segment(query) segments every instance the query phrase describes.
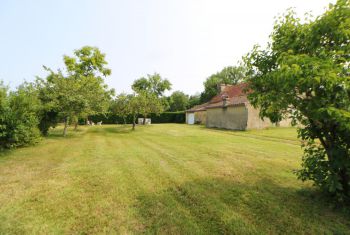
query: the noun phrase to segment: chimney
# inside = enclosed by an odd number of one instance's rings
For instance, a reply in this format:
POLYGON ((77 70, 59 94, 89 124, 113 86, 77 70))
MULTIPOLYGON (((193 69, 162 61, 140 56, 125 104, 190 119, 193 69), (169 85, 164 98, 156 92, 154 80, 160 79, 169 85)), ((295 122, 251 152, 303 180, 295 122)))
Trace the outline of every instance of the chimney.
POLYGON ((218 87, 219 93, 223 92, 227 85, 225 84, 218 84, 218 87))
POLYGON ((229 104, 227 102, 228 100, 228 95, 227 94, 223 94, 221 97, 223 102, 223 107, 225 107, 229 104))

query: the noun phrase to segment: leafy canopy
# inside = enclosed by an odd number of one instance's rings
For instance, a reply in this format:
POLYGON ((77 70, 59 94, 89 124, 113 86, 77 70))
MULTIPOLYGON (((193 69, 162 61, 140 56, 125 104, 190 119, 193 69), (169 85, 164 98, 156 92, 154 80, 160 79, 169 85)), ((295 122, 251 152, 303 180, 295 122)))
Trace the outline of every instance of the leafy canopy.
POLYGON ((40 106, 40 102, 30 86, 21 86, 15 91, 9 93, 6 87, 0 81, 0 150, 6 148, 12 148, 36 143, 40 137, 40 133, 38 128, 39 120, 38 122, 37 112, 40 106))
POLYGON ((213 97, 218 94, 219 90, 218 89, 220 84, 234 85, 240 82, 244 79, 244 71, 245 71, 244 67, 240 66, 228 66, 223 69, 219 72, 216 73, 212 75, 208 78, 206 80, 204 83, 204 90, 201 94, 201 102, 206 102, 210 100, 213 97))
POLYGON ((339 0, 335 5, 331 5, 325 13, 314 20, 296 18, 294 11, 290 11, 285 15, 277 20, 271 36, 271 42, 265 50, 257 46, 244 58, 247 69, 247 79, 252 92, 249 96, 250 101, 255 107, 259 107, 261 117, 268 117, 273 121, 278 121, 285 117, 289 117, 293 120, 293 124, 299 123, 299 135, 303 142, 304 152, 302 169, 297 173, 302 180, 312 180, 320 187, 336 195, 341 199, 349 198, 350 194, 350 75, 349 67, 350 60, 350 0, 339 0))
POLYGON ((78 118, 86 118, 90 115, 107 112, 110 103, 111 97, 114 93, 114 90, 108 90, 108 86, 104 82, 104 78, 111 74, 111 70, 106 68, 107 62, 105 59, 105 54, 101 53, 99 49, 94 47, 85 46, 85 47, 75 51, 73 56, 64 56, 64 62, 66 70, 66 74, 59 70, 55 72, 45 67, 50 73, 46 79, 39 79, 39 83, 41 86, 42 94, 44 97, 52 107, 51 111, 54 110, 65 120, 66 124, 69 119, 73 122, 77 123, 78 118))
POLYGON ((180 91, 174 91, 169 98, 170 107, 170 111, 174 112, 175 111, 183 111, 187 109, 189 105, 189 96, 184 93, 180 91))
POLYGON ((123 118, 124 122, 124 124, 126 123, 126 119, 127 117, 130 113, 130 106, 129 108, 130 102, 130 95, 124 94, 126 93, 120 93, 116 98, 116 99, 111 102, 110 109, 111 113, 112 113, 119 116, 123 118))
POLYGON ((132 88, 136 93, 145 92, 156 95, 158 97, 159 97, 163 96, 164 92, 171 89, 171 85, 173 85, 167 79, 163 79, 157 72, 152 75, 147 74, 147 78, 143 77, 134 81, 133 85, 132 83, 132 88))

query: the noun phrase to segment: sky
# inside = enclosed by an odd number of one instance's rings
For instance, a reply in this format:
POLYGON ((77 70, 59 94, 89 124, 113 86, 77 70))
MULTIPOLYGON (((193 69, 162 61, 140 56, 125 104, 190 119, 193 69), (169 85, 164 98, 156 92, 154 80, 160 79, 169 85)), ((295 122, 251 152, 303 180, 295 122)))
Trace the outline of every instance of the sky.
POLYGON ((181 90, 188 94, 194 94, 203 90, 203 83, 206 78, 227 66, 234 65, 257 44, 264 46, 268 41, 276 17, 292 6, 300 17, 311 10, 314 16, 321 14, 332 0, 183 0, 20 0, 0 0, 0 80, 13 89, 24 81, 33 81, 37 75, 43 78, 46 74, 42 66, 47 66, 53 69, 64 68, 62 60, 63 55, 72 55, 73 51, 87 45, 98 47, 106 56, 108 67, 112 69, 112 75, 106 79, 106 83, 118 93, 131 91, 131 85, 135 79, 157 72, 172 83, 172 91, 181 90))

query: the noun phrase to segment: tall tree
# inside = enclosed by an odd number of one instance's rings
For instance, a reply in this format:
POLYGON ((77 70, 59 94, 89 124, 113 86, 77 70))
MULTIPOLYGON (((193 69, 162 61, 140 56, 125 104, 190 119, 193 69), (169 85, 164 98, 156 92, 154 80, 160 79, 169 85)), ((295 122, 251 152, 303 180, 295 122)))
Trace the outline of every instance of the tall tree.
POLYGON ((185 111, 189 104, 189 96, 184 93, 180 91, 174 91, 169 98, 170 107, 170 111, 185 111))
POLYGON ((65 124, 63 134, 65 137, 69 121, 74 122, 77 128, 78 118, 86 118, 90 115, 106 112, 108 108, 111 97, 114 93, 114 90, 108 90, 107 86, 104 82, 104 78, 111 74, 111 70, 106 68, 107 62, 105 59, 105 54, 101 53, 99 49, 94 47, 85 46, 85 47, 75 51, 73 57, 68 56, 64 56, 64 62, 66 69, 66 75, 61 71, 55 72, 47 68, 46 68, 50 73, 46 80, 45 86, 50 90, 55 97, 52 99, 56 101, 58 113, 63 117, 65 124))
POLYGON ((212 75, 208 78, 206 80, 204 83, 204 90, 201 95, 201 102, 207 102, 213 97, 218 94, 220 84, 234 85, 242 81, 243 81, 244 77, 245 68, 241 66, 229 66, 227 67, 226 67, 222 70, 212 75))
POLYGON ((169 105, 167 101, 166 97, 163 97, 164 92, 171 89, 171 83, 166 79, 161 78, 159 74, 156 73, 152 75, 147 75, 147 78, 144 77, 134 81, 132 85, 132 89, 136 92, 138 99, 141 105, 142 110, 141 115, 142 113, 144 119, 143 122, 145 125, 146 117, 151 113, 159 113, 164 110, 164 107, 169 105))
POLYGON ((343 199, 350 197, 350 68, 350 0, 338 0, 335 5, 331 5, 325 13, 313 20, 301 20, 291 11, 277 21, 271 36, 272 41, 265 50, 257 46, 246 56, 245 61, 248 71, 248 82, 251 92, 249 96, 250 101, 255 107, 259 107, 261 117, 268 117, 273 121, 278 121, 285 117, 292 118, 293 124, 300 123, 298 134, 303 141, 304 152, 302 168, 297 175, 303 180, 311 180, 323 189, 332 193, 343 199))
POLYGON ((140 91, 137 95, 137 101, 139 105, 139 115, 140 113, 143 117, 143 124, 145 124, 145 120, 148 115, 152 113, 158 115, 162 112, 163 112, 164 108, 163 104, 161 99, 156 96, 155 94, 144 91, 140 91))
POLYGON ((126 124, 126 119, 127 117, 130 113, 129 109, 130 101, 130 96, 124 93, 120 93, 112 103, 110 108, 112 113, 119 116, 123 118, 124 124, 126 124))
POLYGON ((148 93, 156 95, 157 97, 161 97, 164 93, 166 91, 171 89, 171 84, 168 79, 164 79, 157 73, 152 74, 154 75, 147 75, 147 78, 143 77, 134 81, 132 88, 136 93, 139 93, 140 91, 144 91, 148 93))
POLYGON ((192 95, 189 97, 189 101, 188 108, 192 108, 193 106, 201 104, 201 94, 199 93, 192 95))

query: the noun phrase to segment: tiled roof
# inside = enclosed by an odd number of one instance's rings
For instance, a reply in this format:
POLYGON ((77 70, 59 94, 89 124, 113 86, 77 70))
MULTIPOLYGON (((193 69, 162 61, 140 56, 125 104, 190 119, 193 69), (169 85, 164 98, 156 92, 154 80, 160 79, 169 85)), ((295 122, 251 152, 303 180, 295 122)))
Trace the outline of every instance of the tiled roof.
MULTIPOLYGON (((246 95, 242 95, 244 96, 232 97, 227 99, 226 102, 225 107, 234 106, 235 106, 247 103, 248 101, 247 97, 246 95)), ((211 103, 206 106, 206 109, 213 108, 217 108, 224 107, 224 104, 222 100, 214 103, 211 103)))
POLYGON ((192 112, 205 111, 206 109, 206 107, 209 103, 208 102, 200 105, 197 105, 186 111, 188 112, 192 112))
POLYGON ((242 84, 232 85, 228 85, 217 95, 212 98, 209 102, 199 105, 195 106, 187 111, 188 112, 192 112, 205 111, 206 109, 213 108, 217 108, 224 107, 223 97, 226 97, 226 102, 225 107, 230 106, 234 106, 244 104, 248 102, 247 95, 248 94, 244 91, 247 87, 247 83, 240 83, 242 84))
POLYGON ((222 96, 226 95, 229 98, 244 96, 246 95, 244 91, 247 87, 247 83, 239 83, 241 84, 233 85, 227 85, 224 89, 223 91, 222 91, 217 95, 212 98, 209 103, 214 103, 223 101, 222 100, 222 96))

